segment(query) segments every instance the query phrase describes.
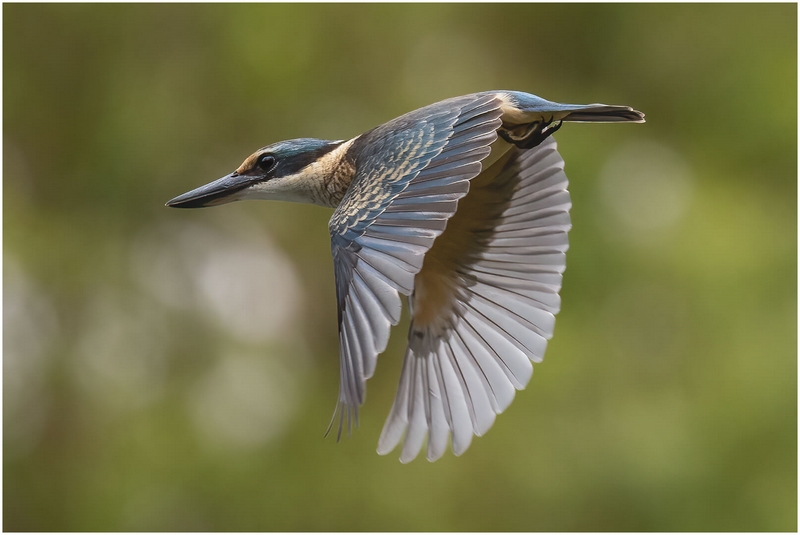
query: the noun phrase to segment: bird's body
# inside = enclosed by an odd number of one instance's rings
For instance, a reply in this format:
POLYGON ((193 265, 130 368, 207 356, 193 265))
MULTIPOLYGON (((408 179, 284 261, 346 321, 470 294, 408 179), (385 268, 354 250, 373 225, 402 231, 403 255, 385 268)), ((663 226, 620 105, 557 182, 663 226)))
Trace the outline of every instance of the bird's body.
POLYGON ((291 140, 264 147, 249 157, 234 173, 169 201, 171 207, 201 207, 247 198, 308 202, 335 209, 329 224, 336 277, 340 341, 340 431, 345 418, 350 426, 364 400, 366 380, 373 375, 378 356, 387 346, 390 327, 400 321, 401 295, 407 295, 411 311, 409 341, 397 396, 379 442, 378 453, 389 453, 405 436, 401 460, 407 462, 417 455, 428 435, 427 459, 435 460, 444 453, 449 436, 457 456, 469 446, 473 435, 482 435, 530 379, 533 362, 541 361, 560 306, 559 293, 568 240, 570 200, 562 160, 550 135, 564 122, 643 122, 643 114, 624 106, 557 104, 523 92, 489 91, 446 100, 409 113, 347 141, 291 140))

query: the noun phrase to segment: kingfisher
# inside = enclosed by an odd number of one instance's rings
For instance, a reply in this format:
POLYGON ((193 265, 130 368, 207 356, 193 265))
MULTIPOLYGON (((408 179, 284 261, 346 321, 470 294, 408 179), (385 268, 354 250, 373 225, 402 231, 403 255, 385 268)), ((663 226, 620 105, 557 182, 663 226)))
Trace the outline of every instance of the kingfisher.
POLYGON ((348 140, 297 139, 273 143, 254 152, 231 174, 169 200, 167 207, 204 208, 250 198, 308 203, 334 209, 329 222, 338 309, 340 388, 332 425, 339 413, 339 436, 345 419, 349 430, 365 400, 366 382, 374 373, 378 357, 387 347, 391 327, 399 323, 404 295, 412 316, 398 390, 378 442, 378 454, 387 454, 402 442, 400 462, 411 462, 425 446, 427 459, 434 462, 444 454, 450 441, 454 455, 462 455, 475 436, 482 436, 530 380, 534 363, 540 363, 553 333, 568 246, 571 201, 563 162, 552 135, 566 122, 644 122, 644 114, 628 106, 560 104, 520 91, 486 91, 443 100, 403 115, 348 140))

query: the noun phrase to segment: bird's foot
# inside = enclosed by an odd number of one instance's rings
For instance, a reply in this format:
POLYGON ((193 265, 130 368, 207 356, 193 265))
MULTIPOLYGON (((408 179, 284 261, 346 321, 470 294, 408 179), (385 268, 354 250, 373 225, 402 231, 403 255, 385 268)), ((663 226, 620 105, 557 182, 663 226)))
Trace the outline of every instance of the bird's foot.
POLYGON ((529 149, 537 146, 561 127, 562 121, 551 121, 537 121, 526 125, 522 125, 512 129, 501 129, 499 132, 500 136, 506 141, 513 144, 517 147, 523 149, 529 149))

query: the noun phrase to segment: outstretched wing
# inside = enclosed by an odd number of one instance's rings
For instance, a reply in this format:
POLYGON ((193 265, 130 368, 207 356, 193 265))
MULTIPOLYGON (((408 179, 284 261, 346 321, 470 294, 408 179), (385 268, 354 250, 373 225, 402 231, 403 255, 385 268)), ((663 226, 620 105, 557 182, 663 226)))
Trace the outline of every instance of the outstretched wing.
POLYGON ((411 112, 356 138, 350 150, 355 154, 355 178, 329 223, 334 261, 339 317, 340 363, 340 390, 337 411, 341 408, 339 434, 346 414, 349 426, 365 396, 365 381, 374 374, 378 354, 386 348, 390 327, 399 321, 401 310, 400 294, 410 295, 414 287, 414 278, 421 268, 424 256, 456 210, 458 202, 469 190, 469 181, 481 172, 481 161, 489 155, 500 125, 501 101, 493 95, 471 95, 448 100, 411 112))
POLYGON ((400 461, 407 462, 416 457, 428 435, 427 458, 432 461, 444 454, 450 434, 455 455, 461 454, 471 444, 472 436, 485 434, 499 414, 512 402, 516 389, 524 388, 533 373, 531 361, 540 362, 554 327, 554 316, 560 309, 559 293, 568 242, 570 198, 561 158, 551 137, 528 151, 514 148, 471 183, 472 189, 426 257, 424 269, 416 276, 411 330, 398 393, 379 442, 378 453, 387 454, 405 437, 400 461))

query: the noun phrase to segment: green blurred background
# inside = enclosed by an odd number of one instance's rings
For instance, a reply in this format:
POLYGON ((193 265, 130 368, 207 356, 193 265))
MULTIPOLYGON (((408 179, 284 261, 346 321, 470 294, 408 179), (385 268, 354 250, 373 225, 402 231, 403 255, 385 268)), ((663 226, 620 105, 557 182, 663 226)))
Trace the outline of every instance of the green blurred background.
POLYGON ((5 530, 724 530, 797 530, 797 5, 7 5, 3 7, 3 323, 3 526, 5 530), (555 338, 528 388, 463 457, 400 465, 398 454, 380 458, 374 451, 398 381, 407 319, 397 328, 371 382, 360 429, 339 444, 323 437, 338 391, 336 315, 326 208, 276 203, 239 203, 209 210, 181 211, 164 208, 165 200, 232 171, 253 149, 292 137, 348 138, 410 110, 441 99, 486 89, 518 89, 563 102, 627 104, 647 113, 646 125, 567 125, 556 135, 571 180, 573 229, 555 338))

